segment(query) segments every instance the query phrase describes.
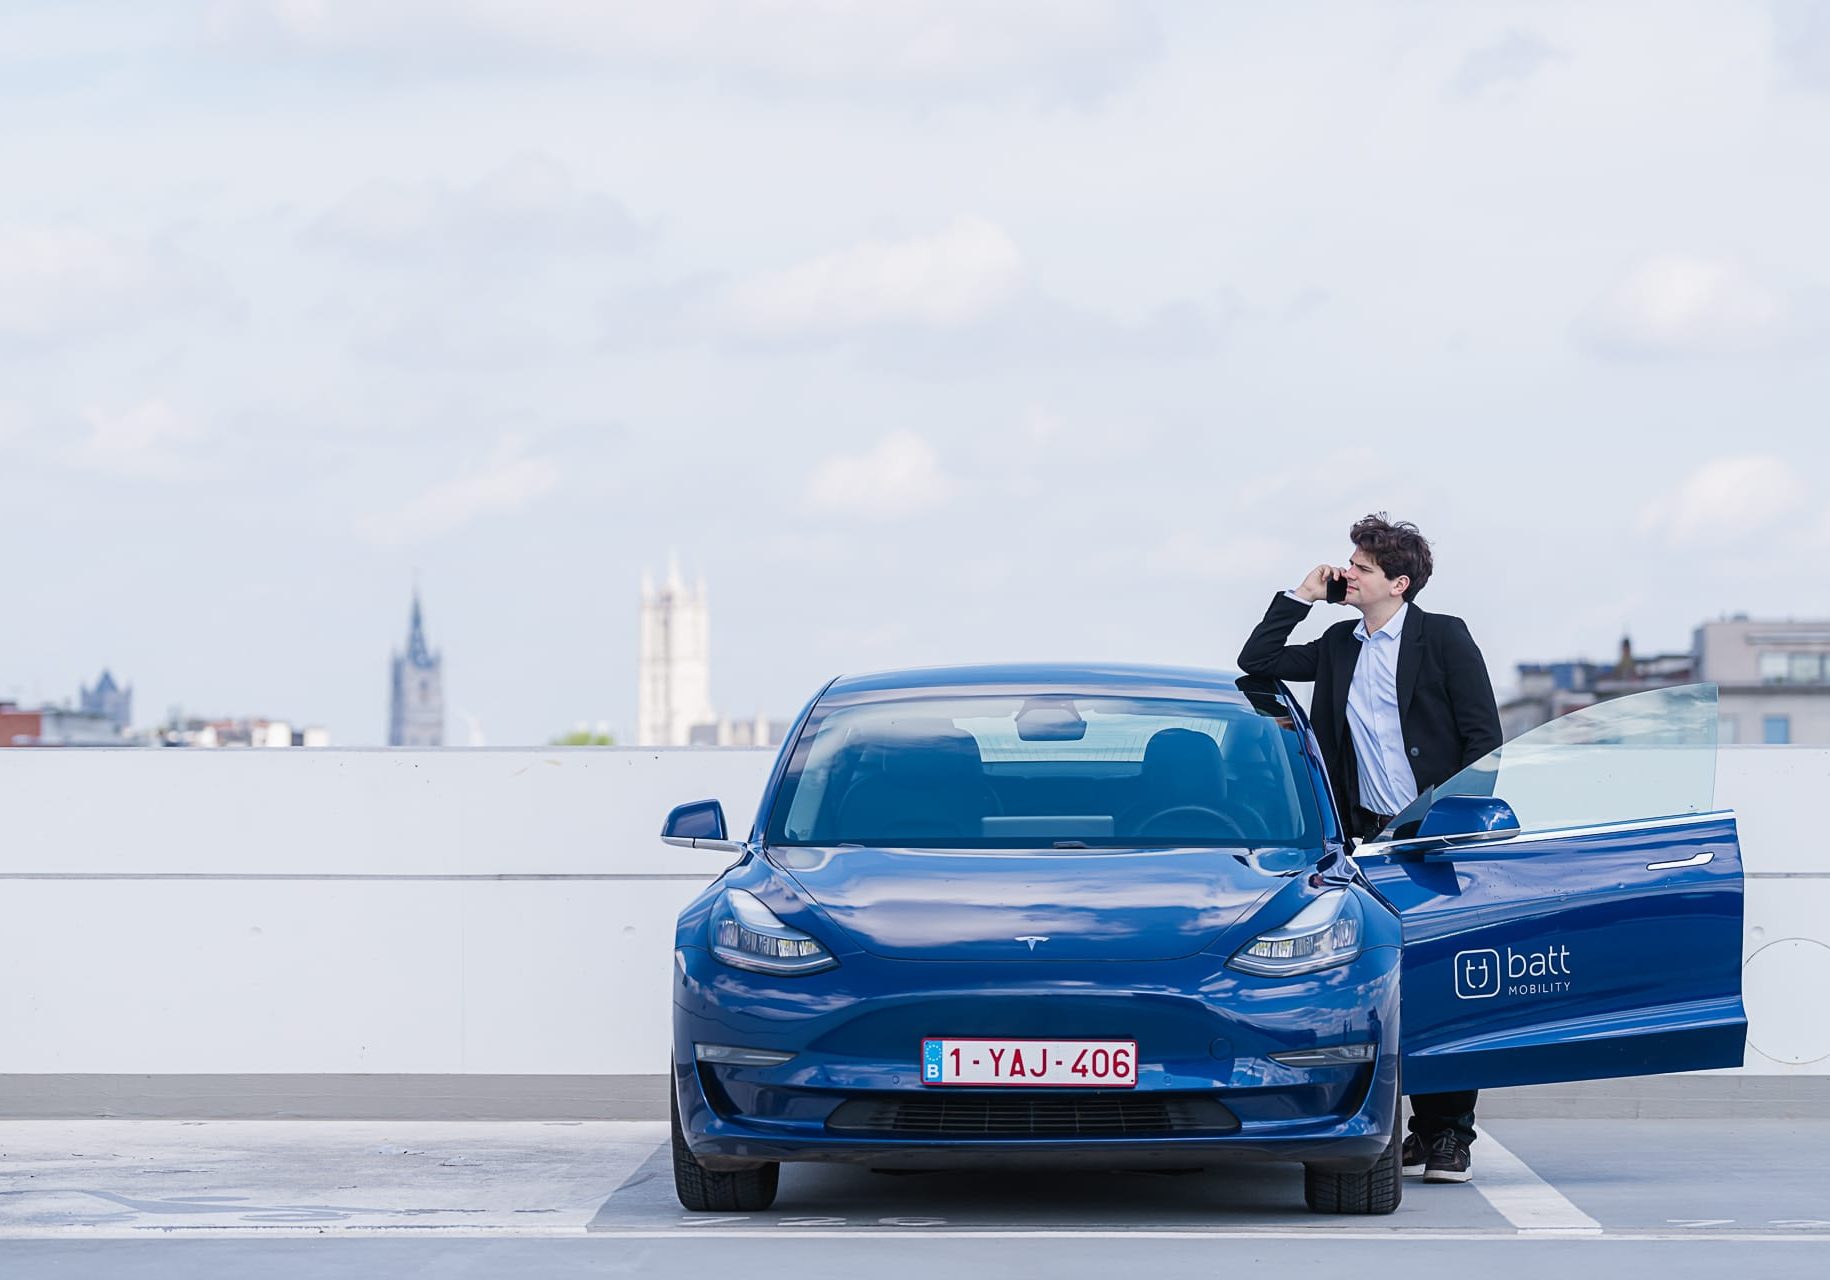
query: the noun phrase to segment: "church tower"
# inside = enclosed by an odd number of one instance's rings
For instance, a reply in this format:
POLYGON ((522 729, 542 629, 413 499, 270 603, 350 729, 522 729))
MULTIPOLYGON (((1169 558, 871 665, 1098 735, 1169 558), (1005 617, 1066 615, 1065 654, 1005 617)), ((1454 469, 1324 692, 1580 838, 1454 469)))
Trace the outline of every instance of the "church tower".
POLYGON ((404 654, 396 653, 392 660, 392 689, 388 743, 392 746, 436 747, 444 744, 444 702, 442 688, 442 655, 432 653, 426 644, 419 595, 414 589, 407 649, 404 654))
POLYGON ((637 745, 688 746, 693 726, 717 722, 709 686, 709 613, 705 586, 702 578, 690 589, 683 583, 677 562, 671 556, 666 580, 658 589, 645 572, 642 583, 637 745))
POLYGON ((80 707, 84 713, 101 717, 112 723, 117 731, 124 734, 128 730, 131 720, 132 686, 123 688, 117 685, 110 671, 105 668, 94 687, 80 686, 80 707))

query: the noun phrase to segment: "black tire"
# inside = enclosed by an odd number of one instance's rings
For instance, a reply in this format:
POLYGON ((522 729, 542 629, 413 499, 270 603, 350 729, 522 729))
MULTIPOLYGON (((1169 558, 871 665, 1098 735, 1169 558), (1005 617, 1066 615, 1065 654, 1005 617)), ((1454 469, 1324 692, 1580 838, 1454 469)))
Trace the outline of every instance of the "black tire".
POLYGON ((1361 1172, 1345 1173, 1305 1166, 1305 1200, 1311 1210, 1318 1213, 1361 1215, 1390 1214, 1398 1208, 1402 1198, 1401 1136, 1395 1124, 1390 1144, 1374 1166, 1361 1172))
POLYGON ((686 1210, 698 1212, 754 1212, 768 1209, 776 1198, 779 1181, 779 1163, 770 1162, 754 1169, 728 1172, 707 1169, 695 1159, 685 1141, 679 1111, 677 1094, 670 1086, 670 1107, 674 1180, 677 1197, 686 1210))

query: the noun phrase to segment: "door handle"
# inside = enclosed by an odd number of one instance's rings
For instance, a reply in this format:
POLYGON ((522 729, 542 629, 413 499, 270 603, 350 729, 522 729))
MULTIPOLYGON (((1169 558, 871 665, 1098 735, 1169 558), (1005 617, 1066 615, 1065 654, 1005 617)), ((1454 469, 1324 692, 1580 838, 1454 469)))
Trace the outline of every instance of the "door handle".
POLYGON ((1647 870, 1654 871, 1689 868, 1705 865, 1712 861, 1715 855, 1713 850, 1705 850, 1685 859, 1648 863, 1647 870))

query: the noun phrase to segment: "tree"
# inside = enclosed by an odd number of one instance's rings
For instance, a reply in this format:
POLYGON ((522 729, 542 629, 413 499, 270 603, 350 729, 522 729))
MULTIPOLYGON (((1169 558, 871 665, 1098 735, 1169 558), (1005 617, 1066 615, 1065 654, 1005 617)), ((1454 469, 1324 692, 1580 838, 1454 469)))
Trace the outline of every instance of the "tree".
POLYGON ((550 745, 565 746, 615 746, 615 738, 601 725, 594 729, 579 725, 569 732, 550 739, 550 745))

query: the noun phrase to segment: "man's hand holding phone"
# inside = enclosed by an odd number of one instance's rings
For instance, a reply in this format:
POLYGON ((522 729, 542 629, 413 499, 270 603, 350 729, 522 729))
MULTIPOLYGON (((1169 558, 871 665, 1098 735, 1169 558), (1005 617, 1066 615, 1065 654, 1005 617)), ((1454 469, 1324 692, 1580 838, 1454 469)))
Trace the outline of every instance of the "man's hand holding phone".
POLYGON ((1344 603, 1347 583, 1344 569, 1322 563, 1312 569, 1295 591, 1296 596, 1311 602, 1323 600, 1335 604, 1344 603))

